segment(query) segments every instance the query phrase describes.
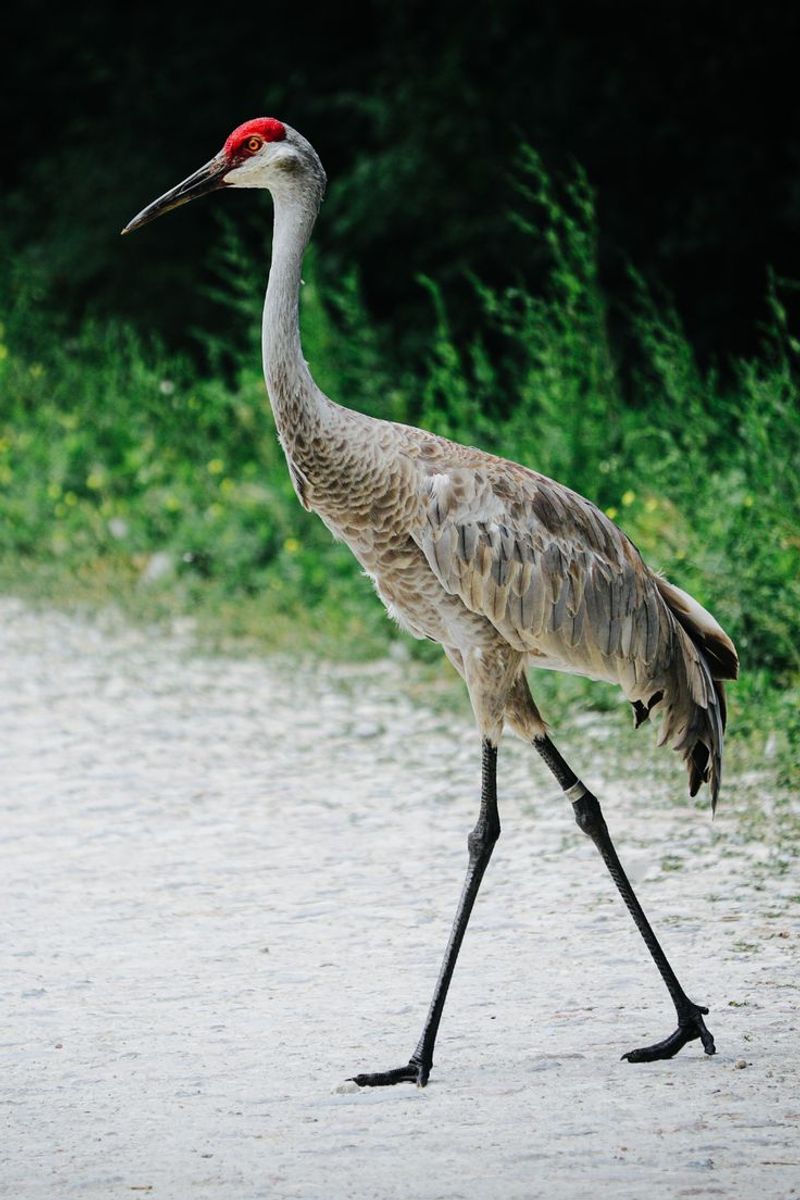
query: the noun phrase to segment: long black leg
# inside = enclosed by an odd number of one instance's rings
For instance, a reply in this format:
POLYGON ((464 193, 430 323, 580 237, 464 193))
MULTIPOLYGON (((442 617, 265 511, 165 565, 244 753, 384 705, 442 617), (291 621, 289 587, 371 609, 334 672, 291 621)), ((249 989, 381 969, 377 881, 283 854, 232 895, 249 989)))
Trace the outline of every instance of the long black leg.
POLYGON ((417 1046, 407 1065, 393 1070, 354 1076, 354 1082, 363 1087, 389 1085, 405 1081, 415 1082, 420 1086, 426 1086, 432 1066, 434 1046, 449 986, 473 906, 484 874, 500 832, 500 825, 497 807, 496 784, 497 748, 485 739, 482 746, 482 782, 480 810, 477 822, 468 839, 469 863, 454 922, 423 1030, 417 1046))
POLYGON ((689 1041, 699 1038, 707 1055, 715 1054, 714 1039, 704 1024, 703 1017, 709 1009, 694 1004, 686 995, 652 929, 621 865, 610 836, 598 801, 579 780, 547 736, 533 740, 534 745, 572 803, 576 821, 581 830, 592 838, 652 956, 676 1008, 678 1028, 663 1041, 627 1053, 622 1057, 630 1062, 643 1062, 672 1057, 689 1041))

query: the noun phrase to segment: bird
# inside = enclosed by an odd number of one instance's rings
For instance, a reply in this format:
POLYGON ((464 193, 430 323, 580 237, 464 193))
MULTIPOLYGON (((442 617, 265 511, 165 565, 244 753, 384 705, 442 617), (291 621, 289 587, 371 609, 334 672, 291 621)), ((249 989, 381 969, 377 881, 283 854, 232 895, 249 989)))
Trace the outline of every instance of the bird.
POLYGON ((412 636, 436 641, 466 684, 481 742, 481 790, 476 823, 467 840, 467 870, 442 964, 416 1049, 398 1068, 357 1073, 350 1079, 361 1088, 428 1082, 445 1000, 472 909, 500 831, 497 791, 497 751, 506 727, 535 747, 571 805, 578 827, 593 841, 640 933, 674 1004, 677 1026, 666 1038, 622 1055, 630 1064, 668 1059, 695 1039, 710 1056, 716 1044, 704 1021, 709 1009, 689 999, 669 962, 621 864, 599 802, 558 751, 530 690, 529 667, 568 672, 617 684, 632 706, 637 727, 656 709, 662 718, 659 744, 669 743, 685 760, 692 797, 706 783, 714 810, 720 788, 726 709, 724 682, 738 677, 738 658, 733 642, 710 613, 691 596, 648 567, 627 535, 589 500, 531 468, 412 426, 375 418, 336 403, 317 387, 301 349, 299 313, 302 262, 326 189, 326 173, 312 144, 289 124, 270 116, 239 124, 206 164, 143 209, 121 232, 126 235, 175 208, 213 191, 231 188, 267 189, 273 200, 272 254, 262 320, 263 369, 278 435, 300 505, 318 515, 335 537, 347 543, 392 617, 412 636))

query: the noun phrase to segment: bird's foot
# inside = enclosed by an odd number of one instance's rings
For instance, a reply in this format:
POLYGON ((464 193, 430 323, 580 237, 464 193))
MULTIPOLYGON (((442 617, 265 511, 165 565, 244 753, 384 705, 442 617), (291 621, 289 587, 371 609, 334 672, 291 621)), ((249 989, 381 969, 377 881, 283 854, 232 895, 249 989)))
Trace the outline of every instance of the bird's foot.
POLYGON ((356 1083, 360 1087, 375 1087, 392 1085, 403 1082, 415 1083, 420 1088, 427 1084, 432 1064, 422 1062, 413 1057, 406 1066, 391 1070, 382 1072, 360 1074, 348 1080, 356 1083))
POLYGON ((706 1055, 713 1055, 716 1051, 713 1035, 707 1030, 702 1016, 708 1014, 708 1008, 692 1005, 692 1010, 680 1017, 677 1029, 662 1041, 649 1046, 633 1050, 623 1055, 622 1059, 632 1063, 647 1062, 670 1058, 677 1054, 688 1042, 700 1038, 706 1055))

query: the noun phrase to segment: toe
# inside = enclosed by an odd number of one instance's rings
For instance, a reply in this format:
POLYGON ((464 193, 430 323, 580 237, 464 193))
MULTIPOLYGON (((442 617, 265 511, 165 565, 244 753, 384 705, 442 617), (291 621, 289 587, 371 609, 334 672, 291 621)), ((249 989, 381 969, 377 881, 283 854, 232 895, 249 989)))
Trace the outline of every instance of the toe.
POLYGON ((632 1063, 647 1062, 667 1059, 673 1057, 689 1042, 699 1038, 706 1054, 713 1055, 716 1051, 713 1036, 706 1028, 701 1014, 708 1010, 698 1008, 696 1014, 680 1024, 674 1032, 662 1041, 647 1047, 638 1048, 623 1055, 622 1059, 632 1063))
POLYGON ((368 1087, 391 1086, 403 1082, 415 1083, 420 1087, 426 1087, 430 1071, 430 1065, 411 1060, 406 1066, 386 1071, 360 1074, 348 1080, 354 1082, 360 1087, 368 1087))

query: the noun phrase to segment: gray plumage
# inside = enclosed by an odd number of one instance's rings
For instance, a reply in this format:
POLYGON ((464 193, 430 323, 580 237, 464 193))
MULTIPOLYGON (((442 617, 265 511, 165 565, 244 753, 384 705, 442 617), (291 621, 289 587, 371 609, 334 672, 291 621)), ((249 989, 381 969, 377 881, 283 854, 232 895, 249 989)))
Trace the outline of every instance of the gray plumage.
POLYGON ((565 671, 617 683, 633 705, 637 725, 656 707, 662 715, 661 742, 669 742, 687 761, 692 795, 706 781, 715 805, 720 783, 725 719, 723 680, 737 677, 735 646, 716 622, 696 601, 649 569, 630 540, 589 500, 528 468, 406 425, 378 420, 332 403, 316 386, 301 352, 298 313, 302 258, 326 187, 325 173, 310 143, 289 126, 270 122, 284 132, 251 154, 231 157, 227 147, 196 174, 133 218, 126 232, 192 197, 219 186, 268 188, 274 200, 273 253, 263 317, 263 356, 266 385, 292 480, 301 504, 318 514, 336 537, 346 542, 375 585, 390 614, 412 635, 438 641, 466 682, 481 734, 496 746, 506 724, 527 739, 542 737, 546 727, 529 691, 525 673, 529 666, 565 671))
POLYGON ((305 140, 290 132, 303 148, 308 170, 290 174, 291 186, 269 184, 275 203, 273 260, 264 313, 263 340, 265 377, 282 444, 299 499, 353 550, 391 615, 412 635, 437 640, 466 681, 481 734, 496 742, 506 722, 526 739, 540 735, 545 726, 528 689, 524 671, 531 666, 570 672, 619 684, 641 721, 656 704, 662 715, 661 743, 670 743, 686 759, 692 795, 705 780, 715 805, 720 785, 725 708, 722 680, 737 677, 734 643, 700 604, 649 569, 630 540, 591 502, 562 485, 520 465, 415 428, 372 418, 334 404, 317 389, 300 354, 297 314, 300 265, 322 193, 324 176, 305 140))

